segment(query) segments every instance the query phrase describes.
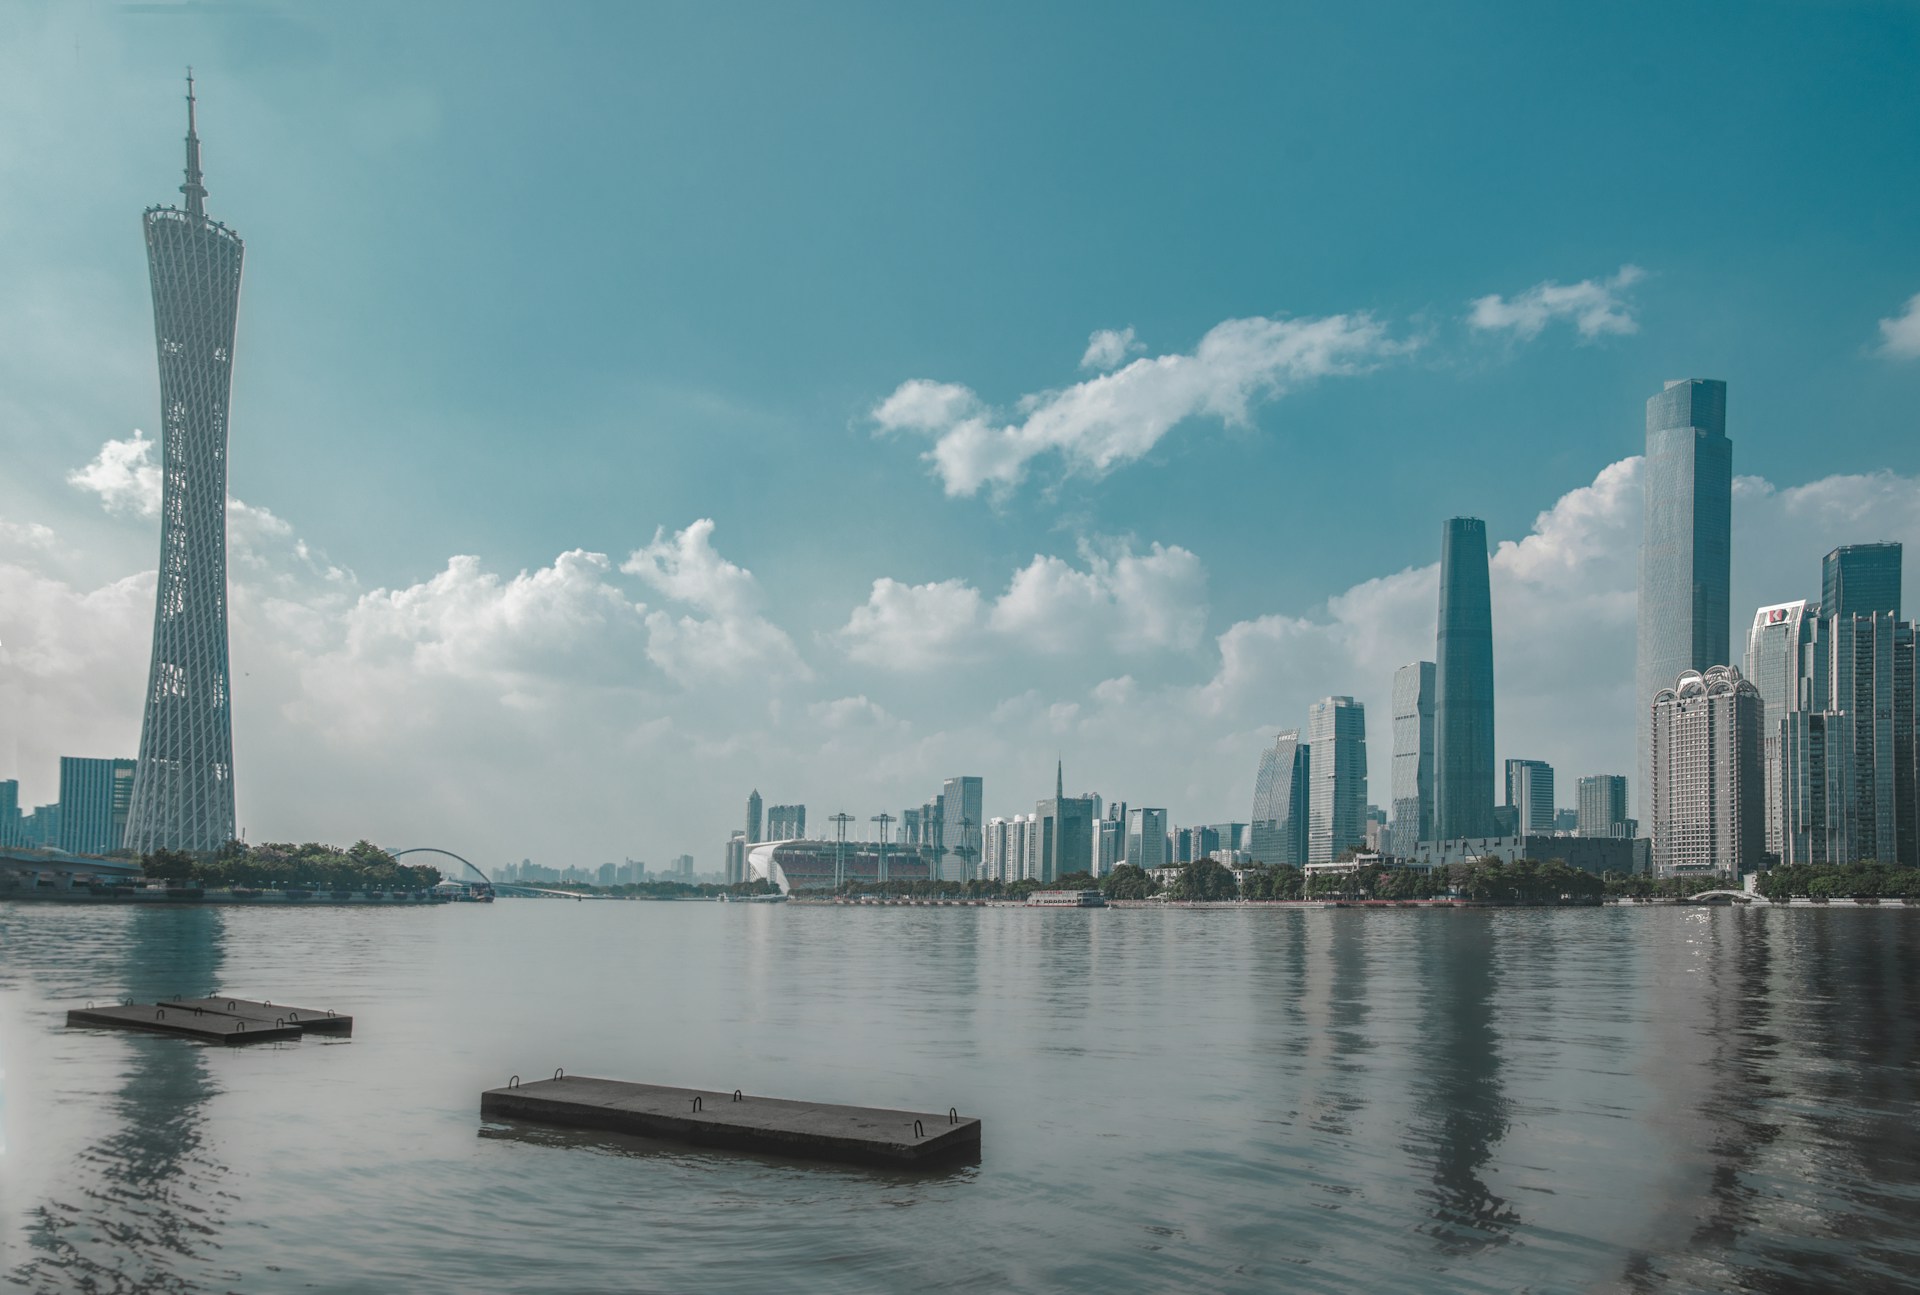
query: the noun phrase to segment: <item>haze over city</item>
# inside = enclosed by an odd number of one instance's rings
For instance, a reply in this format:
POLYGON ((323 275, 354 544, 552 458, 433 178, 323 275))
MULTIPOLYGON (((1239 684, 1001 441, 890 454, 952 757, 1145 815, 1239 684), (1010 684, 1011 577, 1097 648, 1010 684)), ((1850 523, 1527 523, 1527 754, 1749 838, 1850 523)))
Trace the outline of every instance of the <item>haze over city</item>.
POLYGON ((1438 14, 1229 42, 1206 15, 1120 17, 1089 27, 1058 15, 714 15, 691 9, 593 10, 464 24, 459 61, 418 61, 456 11, 410 7, 376 33, 339 12, 23 9, 0 18, 0 104, 33 127, 0 144, 12 193, 0 267, 15 288, 0 365, 8 466, 0 481, 0 760, 29 804, 54 798, 59 755, 132 755, 151 626, 159 490, 147 273, 130 215, 177 185, 181 68, 197 65, 210 206, 250 240, 229 463, 238 821, 252 839, 429 839, 483 861, 694 857, 710 872, 747 791, 860 816, 919 802, 952 773, 981 774, 989 814, 1029 809, 1065 759, 1069 787, 1166 807, 1180 823, 1246 819, 1260 750, 1328 693, 1367 704, 1375 801, 1386 789, 1392 670, 1432 652, 1441 522, 1458 514, 1489 522, 1501 757, 1549 760, 1564 778, 1630 769, 1642 407, 1668 378, 1725 379, 1734 469, 1731 641, 1759 605, 1819 595, 1819 556, 1839 543, 1920 540, 1911 415, 1920 381, 1920 181, 1885 159, 1915 156, 1911 49, 1867 13, 1758 8, 1742 24, 1624 8, 1469 42, 1438 14), (1845 48, 1846 77, 1808 52, 1845 48))

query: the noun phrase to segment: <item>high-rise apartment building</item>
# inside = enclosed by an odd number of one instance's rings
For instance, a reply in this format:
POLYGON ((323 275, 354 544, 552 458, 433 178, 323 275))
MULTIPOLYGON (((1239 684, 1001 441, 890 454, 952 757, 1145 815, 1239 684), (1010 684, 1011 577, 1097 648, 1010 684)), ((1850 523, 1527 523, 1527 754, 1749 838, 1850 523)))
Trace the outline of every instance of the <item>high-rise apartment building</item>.
POLYGON ((1167 835, 1166 810, 1159 808, 1136 808, 1128 812, 1125 863, 1148 869, 1167 866, 1167 835))
POLYGON ((989 819, 983 835, 983 850, 982 879, 1009 883, 1021 880, 1033 874, 1030 852, 1032 818, 1026 815, 1016 815, 1011 818, 997 817, 989 819))
POLYGON ((1841 546, 1828 553, 1823 562, 1821 611, 1824 616, 1851 616, 1879 613, 1898 621, 1901 609, 1902 547, 1897 541, 1841 546))
POLYGON ((1433 835, 1438 841, 1493 836, 1495 823, 1494 686, 1492 622, 1485 522, 1474 518, 1452 518, 1444 525, 1436 648, 1434 719, 1435 746, 1433 835))
POLYGON ((60 819, 58 847, 71 853, 97 855, 123 848, 136 771, 134 760, 62 757, 60 761, 60 819))
POLYGON ((1390 822, 1396 847, 1409 852, 1420 841, 1433 838, 1436 664, 1419 660, 1396 670, 1393 687, 1393 734, 1390 822))
MULTIPOLYGON (((1310 747, 1299 740, 1298 730, 1290 729, 1279 732, 1272 747, 1263 751, 1257 775, 1248 847, 1255 861, 1270 864, 1300 866, 1307 862, 1307 829, 1309 809, 1310 747)), ((1177 844, 1175 862, 1191 861, 1190 837, 1185 858, 1180 857, 1177 844)))
POLYGON ((1685 670, 1671 687, 1657 692, 1649 708, 1650 788, 1653 866, 1656 876, 1733 876, 1759 868, 1765 859, 1764 796, 1761 778, 1761 723, 1765 707, 1756 689, 1733 666, 1715 666, 1704 672, 1685 670))
POLYGON ((1669 688, 1684 671, 1703 671, 1729 659, 1732 448, 1725 431, 1726 383, 1716 380, 1674 380, 1647 402, 1643 534, 1639 558, 1636 681, 1637 796, 1644 808, 1650 765, 1648 712, 1655 694, 1669 688))
POLYGON ((945 853, 940 870, 942 880, 972 880, 982 856, 981 831, 984 821, 983 778, 963 775, 945 779, 940 799, 944 816, 942 843, 945 853))
POLYGON ((744 836, 747 845, 759 843, 763 838, 763 802, 760 794, 756 789, 751 792, 747 802, 744 836))
POLYGON ((725 846, 723 857, 723 884, 731 885, 738 884, 746 880, 746 855, 749 842, 744 832, 738 831, 732 833, 725 846))
POLYGON ((1628 779, 1623 775, 1602 774, 1583 777, 1577 783, 1578 800, 1576 830, 1579 836, 1609 838, 1631 835, 1628 814, 1628 779))
POLYGON ((806 834, 806 808, 804 804, 776 805, 767 808, 765 818, 765 838, 771 841, 781 841, 803 839, 806 834))
POLYGON ((1504 765, 1506 798, 1505 804, 1513 813, 1516 835, 1548 835, 1554 830, 1555 802, 1555 781, 1552 766, 1545 761, 1509 758, 1504 765))
POLYGON ((1368 802, 1364 706, 1348 696, 1330 696, 1310 706, 1308 729, 1310 760, 1307 862, 1331 862, 1348 848, 1365 846, 1364 812, 1368 802))
POLYGON ((206 216, 192 76, 188 76, 185 207, 149 207, 143 218, 154 313, 162 412, 161 535, 155 614, 139 756, 123 843, 141 855, 163 848, 211 852, 236 834, 226 569, 226 493, 230 395, 244 244, 235 232, 206 216))

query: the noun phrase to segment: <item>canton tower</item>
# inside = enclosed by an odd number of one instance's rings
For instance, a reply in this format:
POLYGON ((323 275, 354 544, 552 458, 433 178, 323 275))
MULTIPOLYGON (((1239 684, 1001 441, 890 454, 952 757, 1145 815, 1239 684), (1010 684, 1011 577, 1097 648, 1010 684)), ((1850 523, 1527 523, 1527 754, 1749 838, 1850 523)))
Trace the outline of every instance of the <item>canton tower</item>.
POLYGON ((160 553, 150 669, 139 754, 124 845, 142 854, 162 848, 209 852, 235 836, 227 607, 225 504, 229 401, 244 244, 236 233, 205 215, 192 75, 188 72, 184 207, 150 207, 143 216, 152 291, 162 413, 163 486, 160 553))

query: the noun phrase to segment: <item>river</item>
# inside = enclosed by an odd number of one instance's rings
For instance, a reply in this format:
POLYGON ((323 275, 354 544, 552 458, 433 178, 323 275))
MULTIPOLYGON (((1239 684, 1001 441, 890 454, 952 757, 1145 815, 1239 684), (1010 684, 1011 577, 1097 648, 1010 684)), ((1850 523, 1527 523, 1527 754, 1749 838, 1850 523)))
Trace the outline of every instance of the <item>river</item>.
POLYGON ((25 1290, 419 1292, 1070 1290, 1502 1291, 1920 1289, 1920 912, 1860 910, 1207 911, 866 908, 522 900, 413 910, 0 906, 0 1281, 25 1290), (560 1067, 579 1074, 982 1116, 980 1163, 931 1173, 873 1172, 481 1123, 481 1090, 560 1067), (213 990, 353 1012, 354 1037, 232 1049, 63 1027, 66 1007, 213 990))

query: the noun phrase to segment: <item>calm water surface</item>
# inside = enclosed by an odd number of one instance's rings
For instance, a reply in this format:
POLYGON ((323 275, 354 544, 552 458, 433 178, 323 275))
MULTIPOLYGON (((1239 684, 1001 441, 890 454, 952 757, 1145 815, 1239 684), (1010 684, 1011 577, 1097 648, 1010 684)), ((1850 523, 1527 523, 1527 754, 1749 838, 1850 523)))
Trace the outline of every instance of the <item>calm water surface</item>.
POLYGON ((1920 912, 1605 910, 1546 912, 836 910, 746 905, 508 901, 416 911, 0 907, 0 1283, 35 1291, 1234 1290, 1355 1291, 1920 1290, 1920 912), (607 1138, 481 1124, 480 1090, 556 1068, 653 1082, 981 1114, 986 1136, 980 1165, 915 1176, 709 1154, 607 1138), (354 1012, 354 1038, 227 1050, 62 1027, 65 1009, 89 999, 197 994, 212 988, 354 1012))

